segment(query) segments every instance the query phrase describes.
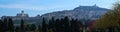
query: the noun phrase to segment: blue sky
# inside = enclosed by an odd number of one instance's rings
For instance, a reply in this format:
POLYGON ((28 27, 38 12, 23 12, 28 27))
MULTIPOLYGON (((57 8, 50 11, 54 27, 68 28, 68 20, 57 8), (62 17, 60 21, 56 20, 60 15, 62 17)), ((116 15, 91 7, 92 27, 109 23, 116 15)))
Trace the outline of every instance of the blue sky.
POLYGON ((76 7, 81 6, 79 5, 86 6, 91 6, 95 4, 100 7, 106 8, 110 9, 112 7, 113 3, 117 2, 119 0, 0 0, 0 17, 3 16, 15 16, 16 14, 21 12, 21 10, 24 10, 26 14, 27 13, 31 16, 36 16, 38 14, 42 15, 43 14, 52 12, 56 11, 69 10, 74 9, 76 7))

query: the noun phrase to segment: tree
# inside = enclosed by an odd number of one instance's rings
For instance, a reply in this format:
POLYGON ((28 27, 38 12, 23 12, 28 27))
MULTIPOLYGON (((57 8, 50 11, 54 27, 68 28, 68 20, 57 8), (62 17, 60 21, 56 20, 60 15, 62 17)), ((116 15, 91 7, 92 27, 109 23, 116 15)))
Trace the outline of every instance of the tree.
MULTIPOLYGON (((118 3, 116 4, 115 4, 113 9, 112 9, 99 19, 95 21, 97 22, 94 24, 94 26, 95 28, 100 29, 109 29, 109 32, 112 32, 113 30, 113 29, 120 27, 120 4, 118 3)), ((119 28, 119 29, 120 29, 120 28, 119 28)))
POLYGON ((54 31, 57 29, 54 29, 55 27, 55 20, 53 16, 49 21, 48 25, 48 29, 52 29, 54 31))
POLYGON ((76 19, 72 19, 70 22, 71 24, 71 31, 74 32, 80 32, 80 28, 83 26, 81 22, 76 19))
POLYGON ((21 32, 20 29, 20 27, 16 26, 15 31, 16 32, 21 32))
POLYGON ((47 32, 53 32, 53 30, 52 29, 48 29, 47 32))
POLYGON ((72 18, 71 22, 67 16, 66 17, 59 19, 54 19, 53 16, 51 20, 49 20, 49 29, 47 29, 47 32, 79 32, 80 31, 80 27, 82 27, 81 21, 80 23, 76 18, 75 20, 73 19, 72 18))
POLYGON ((30 24, 26 24, 25 26, 25 30, 28 31, 32 30, 31 29, 31 25, 30 24))
POLYGON ((48 25, 50 26, 48 27, 49 29, 54 28, 55 21, 53 16, 49 21, 48 25))
POLYGON ((42 25, 42 32, 47 32, 47 25, 45 20, 43 16, 42 25))
POLYGON ((7 18, 4 18, 3 21, 3 30, 4 32, 7 31, 8 28, 7 23, 8 25, 7 18))
POLYGON ((13 32, 14 32, 14 26, 12 18, 9 18, 8 25, 8 31, 13 32))
POLYGON ((0 32, 3 32, 3 23, 1 19, 0 22, 0 32))
POLYGON ((20 28, 21 32, 25 32, 24 24, 24 20, 22 19, 21 18, 21 23, 20 28))
POLYGON ((35 31, 36 27, 36 25, 35 24, 31 24, 31 31, 35 31))
POLYGON ((66 16, 65 15, 63 22, 65 31, 63 32, 70 32, 70 28, 69 30, 70 26, 70 22, 68 17, 66 16))
POLYGON ((36 32, 41 32, 41 26, 39 24, 37 28, 36 27, 36 32))
POLYGON ((62 29, 60 24, 61 24, 59 19, 57 19, 56 18, 55 22, 54 26, 55 24, 54 30, 55 28, 55 32, 62 32, 61 29, 62 29))

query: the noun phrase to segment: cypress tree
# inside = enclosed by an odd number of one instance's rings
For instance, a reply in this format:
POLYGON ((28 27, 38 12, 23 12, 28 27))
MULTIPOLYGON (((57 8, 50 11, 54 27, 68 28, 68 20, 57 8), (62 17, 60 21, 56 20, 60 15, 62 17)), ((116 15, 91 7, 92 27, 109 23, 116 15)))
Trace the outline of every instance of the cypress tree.
POLYGON ((42 32, 47 32, 47 25, 45 19, 43 17, 42 24, 42 32))
POLYGON ((64 17, 64 27, 65 31, 63 32, 70 32, 70 31, 69 27, 70 29, 69 18, 67 17, 68 16, 64 17))
POLYGON ((20 28, 21 32, 25 32, 24 24, 24 20, 22 19, 21 18, 21 23, 20 28))
POLYGON ((54 18, 53 16, 49 21, 49 22, 48 26, 49 25, 48 29, 53 29, 54 27, 54 23, 55 25, 54 21, 55 23, 54 18))
POLYGON ((3 32, 3 23, 1 19, 0 22, 0 32, 3 32))
POLYGON ((8 26, 7 25, 8 21, 7 23, 7 18, 4 18, 3 21, 3 32, 7 31, 8 26))
MULTIPOLYGON (((71 30, 71 32, 80 32, 80 27, 82 27, 82 23, 76 19, 74 20, 73 18, 70 22, 71 26, 70 24, 71 28, 70 26, 71 30)), ((81 32, 82 32, 82 31, 81 30, 81 32)))
POLYGON ((14 32, 14 25, 12 19, 13 18, 9 18, 8 25, 8 31, 13 32, 14 32))

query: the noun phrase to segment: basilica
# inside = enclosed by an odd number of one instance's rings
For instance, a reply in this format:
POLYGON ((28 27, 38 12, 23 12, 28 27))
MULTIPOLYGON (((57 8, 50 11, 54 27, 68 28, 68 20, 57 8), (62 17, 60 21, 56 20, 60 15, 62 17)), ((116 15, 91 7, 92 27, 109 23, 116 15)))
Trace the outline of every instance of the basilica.
POLYGON ((3 20, 5 17, 7 19, 12 18, 12 20, 13 20, 15 24, 19 24, 21 20, 21 19, 25 19, 23 20, 27 23, 40 23, 41 21, 40 22, 41 18, 41 17, 42 16, 38 15, 34 17, 29 17, 29 15, 22 10, 19 14, 18 12, 16 16, 2 16, 1 19, 3 20))

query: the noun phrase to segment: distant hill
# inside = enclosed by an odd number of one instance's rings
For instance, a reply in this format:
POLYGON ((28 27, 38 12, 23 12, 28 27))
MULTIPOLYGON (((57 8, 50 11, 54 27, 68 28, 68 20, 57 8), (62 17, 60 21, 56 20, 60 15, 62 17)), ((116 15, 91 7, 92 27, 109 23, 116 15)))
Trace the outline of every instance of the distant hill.
POLYGON ((95 5, 91 6, 81 6, 77 7, 72 10, 65 10, 56 12, 48 13, 47 13, 41 16, 44 17, 48 19, 52 18, 50 17, 58 18, 62 18, 66 16, 70 17, 69 18, 82 19, 88 19, 95 20, 99 18, 103 15, 106 14, 104 13, 110 10, 108 9, 99 7, 95 5))

